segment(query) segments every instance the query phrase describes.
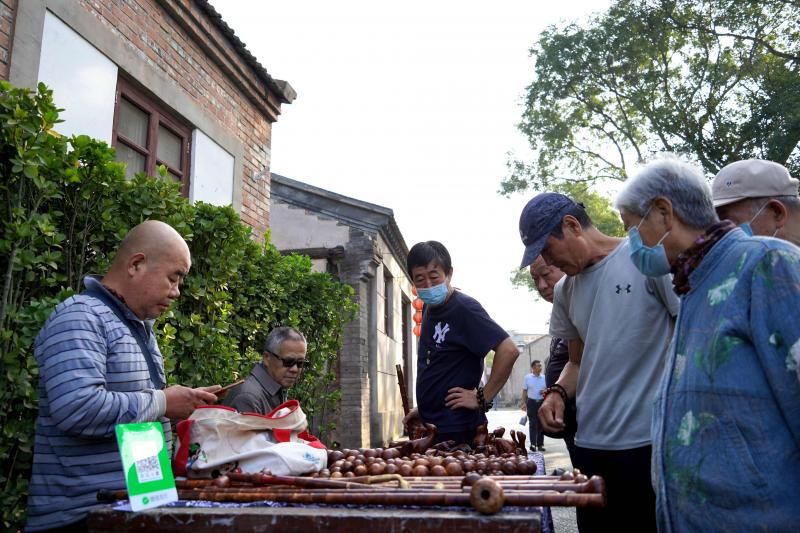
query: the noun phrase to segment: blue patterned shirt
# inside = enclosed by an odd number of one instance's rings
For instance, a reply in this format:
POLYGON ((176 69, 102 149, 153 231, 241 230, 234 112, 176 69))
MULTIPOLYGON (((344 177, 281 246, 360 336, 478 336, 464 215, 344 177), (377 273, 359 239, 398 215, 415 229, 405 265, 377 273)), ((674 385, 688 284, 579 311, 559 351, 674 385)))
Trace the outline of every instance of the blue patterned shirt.
POLYGON ((800 248, 776 239, 748 237, 736 228, 716 243, 689 278, 691 290, 683 296, 670 356, 656 401, 653 424, 653 480, 657 498, 657 513, 659 532, 712 531, 796 531, 800 518, 800 386, 796 369, 800 352, 800 248))

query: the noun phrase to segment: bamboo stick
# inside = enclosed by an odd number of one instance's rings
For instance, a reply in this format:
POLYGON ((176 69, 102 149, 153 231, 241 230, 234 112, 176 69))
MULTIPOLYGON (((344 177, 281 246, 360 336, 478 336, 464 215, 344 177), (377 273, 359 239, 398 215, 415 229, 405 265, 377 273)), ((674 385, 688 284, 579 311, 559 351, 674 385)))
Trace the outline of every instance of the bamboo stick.
POLYGON ((360 483, 354 483, 350 481, 315 478, 296 476, 277 476, 265 474, 245 474, 231 473, 227 475, 231 481, 251 483, 254 485, 284 485, 297 487, 343 489, 355 485, 360 485, 360 483))
MULTIPOLYGON (((352 491, 328 490, 323 489, 296 491, 278 490, 208 489, 178 490, 180 500, 202 500, 220 502, 235 502, 244 503, 260 501, 270 501, 294 503, 373 505, 459 506, 471 506, 469 492, 443 491, 420 492, 415 490, 401 489, 389 491, 374 491, 370 490, 352 491)), ((514 506, 556 506, 601 507, 605 502, 605 494, 547 491, 508 491, 505 495, 505 505, 514 506)), ((127 491, 101 491, 98 495, 99 501, 112 501, 128 499, 127 491)))
MULTIPOLYGON (((296 492, 281 491, 269 492, 264 491, 231 493, 213 490, 203 491, 179 491, 180 499, 193 499, 223 502, 250 502, 266 500, 293 503, 312 503, 370 505, 464 506, 470 506, 470 494, 465 492, 442 491, 421 493, 413 491, 369 492, 344 492, 340 491, 296 492)), ((513 506, 563 506, 600 507, 604 505, 605 499, 603 494, 585 494, 570 492, 565 493, 538 491, 529 493, 511 492, 505 495, 505 504, 513 506)))

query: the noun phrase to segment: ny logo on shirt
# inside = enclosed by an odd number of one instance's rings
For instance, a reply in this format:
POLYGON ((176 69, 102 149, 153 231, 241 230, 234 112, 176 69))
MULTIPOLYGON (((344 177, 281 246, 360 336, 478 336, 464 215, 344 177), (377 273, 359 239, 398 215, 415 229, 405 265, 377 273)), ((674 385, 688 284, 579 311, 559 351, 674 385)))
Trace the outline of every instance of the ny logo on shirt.
POLYGON ((443 327, 441 322, 438 322, 435 327, 435 331, 433 337, 434 342, 437 344, 444 342, 446 334, 448 333, 450 329, 449 324, 445 324, 443 327))

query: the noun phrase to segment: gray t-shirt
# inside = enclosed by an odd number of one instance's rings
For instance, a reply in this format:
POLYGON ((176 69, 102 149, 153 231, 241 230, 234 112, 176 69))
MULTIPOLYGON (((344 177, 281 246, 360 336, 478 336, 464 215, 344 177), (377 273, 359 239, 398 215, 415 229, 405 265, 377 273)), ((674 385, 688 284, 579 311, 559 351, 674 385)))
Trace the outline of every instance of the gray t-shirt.
POLYGON ((593 449, 620 450, 649 445, 653 398, 661 377, 679 306, 679 299, 672 290, 671 277, 647 278, 638 271, 629 258, 629 244, 626 238, 610 255, 577 275, 564 277, 555 287, 550 332, 553 336, 571 340, 583 340, 584 346, 577 387, 577 415, 578 429, 575 440, 577 446, 593 449))

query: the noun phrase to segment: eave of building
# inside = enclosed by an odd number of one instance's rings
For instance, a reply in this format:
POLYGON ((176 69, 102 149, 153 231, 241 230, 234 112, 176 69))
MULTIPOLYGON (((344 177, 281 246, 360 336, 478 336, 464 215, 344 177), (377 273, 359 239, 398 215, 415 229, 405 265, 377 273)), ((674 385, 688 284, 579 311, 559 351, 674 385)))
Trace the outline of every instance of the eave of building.
POLYGON ((387 244, 392 254, 406 274, 406 258, 408 254, 408 248, 396 222, 392 209, 352 198, 277 174, 272 172, 271 189, 271 198, 285 203, 338 221, 348 226, 354 227, 373 234, 379 234, 387 244))
POLYGON ((232 49, 237 57, 251 70, 253 76, 263 85, 263 94, 254 93, 247 83, 239 88, 274 121, 280 113, 280 104, 290 104, 296 99, 297 93, 287 81, 274 79, 246 47, 211 4, 206 0, 192 0, 192 2, 225 39, 227 43, 220 43, 217 37, 207 29, 203 31, 203 24, 191 12, 191 8, 179 1, 171 0, 159 0, 160 5, 183 27, 232 79, 242 81, 242 76, 236 71, 235 63, 220 56, 228 54, 227 50, 232 49), (202 37, 217 43, 213 48, 203 46, 203 38, 197 34, 198 30, 203 33, 202 37))

